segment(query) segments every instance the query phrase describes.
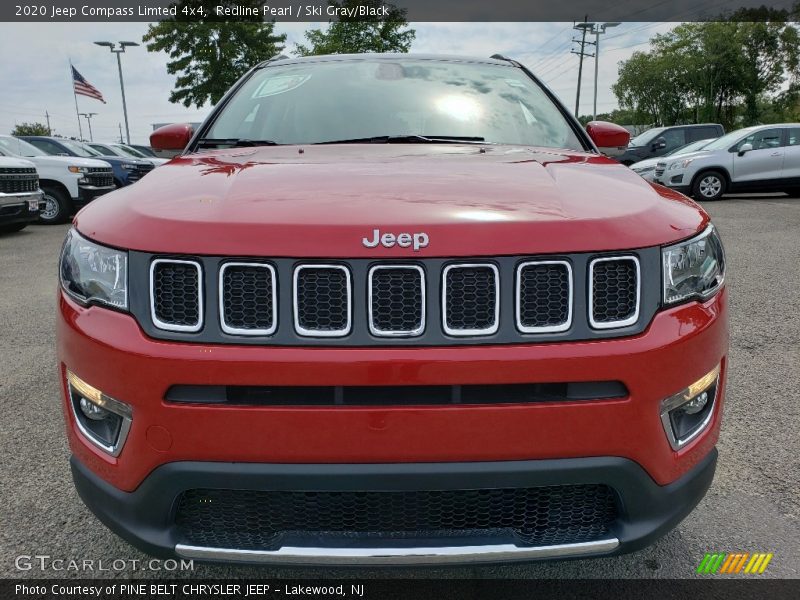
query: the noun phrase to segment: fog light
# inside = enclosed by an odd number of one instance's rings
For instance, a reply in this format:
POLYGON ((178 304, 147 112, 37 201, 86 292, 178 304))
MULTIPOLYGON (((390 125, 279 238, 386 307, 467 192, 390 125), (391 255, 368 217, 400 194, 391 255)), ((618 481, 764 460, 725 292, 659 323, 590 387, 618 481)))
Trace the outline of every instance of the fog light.
POLYGON ((678 450, 695 438, 707 427, 711 420, 719 382, 720 364, 716 368, 705 375, 680 392, 663 401, 661 407, 661 421, 668 439, 673 450, 678 450))
POLYGON ((79 378, 73 372, 67 371, 67 384, 70 403, 78 428, 85 438, 93 444, 113 456, 118 456, 124 444, 132 422, 132 410, 130 406, 106 395, 96 388, 79 378))

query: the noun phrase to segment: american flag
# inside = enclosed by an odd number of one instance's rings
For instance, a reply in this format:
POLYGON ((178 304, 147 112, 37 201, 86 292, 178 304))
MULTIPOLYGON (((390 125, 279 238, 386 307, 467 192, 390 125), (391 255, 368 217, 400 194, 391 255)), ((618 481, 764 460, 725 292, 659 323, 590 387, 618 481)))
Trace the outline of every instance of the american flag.
POLYGON ((73 79, 74 91, 77 94, 87 96, 98 100, 104 103, 106 103, 100 91, 98 90, 91 84, 76 70, 74 66, 71 66, 73 79))

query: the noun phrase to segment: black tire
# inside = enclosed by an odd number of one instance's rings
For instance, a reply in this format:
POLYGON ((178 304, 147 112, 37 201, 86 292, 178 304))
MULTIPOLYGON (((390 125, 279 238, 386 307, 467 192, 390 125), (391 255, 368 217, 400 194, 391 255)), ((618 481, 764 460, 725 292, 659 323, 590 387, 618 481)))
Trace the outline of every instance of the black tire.
POLYGON ((727 187, 727 180, 724 174, 718 171, 705 171, 697 175, 692 185, 691 195, 695 200, 704 201, 715 201, 720 199, 726 191, 727 187))
POLYGON ((43 224, 57 224, 66 222, 71 213, 72 207, 72 203, 69 197, 60 187, 46 185, 42 187, 45 208, 40 213, 39 218, 39 222, 43 224))
POLYGON ((789 196, 794 197, 800 197, 800 188, 788 188, 781 190, 781 191, 789 196))
POLYGON ((18 224, 0 225, 0 234, 12 233, 20 231, 26 227, 28 223, 16 223, 18 224))

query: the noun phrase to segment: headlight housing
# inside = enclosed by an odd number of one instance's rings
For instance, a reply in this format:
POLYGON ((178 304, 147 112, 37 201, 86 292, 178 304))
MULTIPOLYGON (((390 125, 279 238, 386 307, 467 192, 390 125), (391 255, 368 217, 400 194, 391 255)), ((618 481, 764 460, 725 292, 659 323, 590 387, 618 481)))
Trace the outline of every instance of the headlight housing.
POLYGON ((718 234, 713 225, 709 225, 703 233, 691 239, 662 249, 663 273, 663 303, 669 305, 696 298, 702 300, 712 295, 722 287, 724 281, 725 267, 724 249, 718 234))
POLYGON ((73 166, 69 166, 68 169, 71 173, 75 173, 78 174, 78 173, 85 174, 89 172, 89 169, 86 167, 73 166))
POLYGON ((683 159, 685 160, 680 160, 672 162, 669 166, 668 169, 669 171, 681 168, 684 169, 690 165, 694 159, 683 159))
POLYGON ((137 170, 137 166, 134 164, 128 163, 124 163, 120 165, 122 169, 133 171, 132 170, 137 170))
POLYGON ((124 310, 128 309, 127 276, 127 253, 97 244, 81 236, 74 228, 68 232, 63 248, 60 261, 60 281, 65 292, 83 304, 100 304, 124 310))

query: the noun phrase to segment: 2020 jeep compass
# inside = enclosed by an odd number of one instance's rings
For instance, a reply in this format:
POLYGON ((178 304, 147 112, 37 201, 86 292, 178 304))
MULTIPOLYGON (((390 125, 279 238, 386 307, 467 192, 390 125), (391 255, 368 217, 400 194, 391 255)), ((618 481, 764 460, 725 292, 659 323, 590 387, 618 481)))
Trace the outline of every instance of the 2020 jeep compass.
POLYGON ((625 145, 628 133, 611 124, 591 123, 586 133, 535 76, 512 60, 405 55, 280 58, 260 64, 240 80, 195 133, 187 126, 169 126, 150 137, 154 148, 184 152, 131 188, 115 191, 80 212, 62 250, 57 328, 60 372, 74 479, 83 501, 114 531, 151 554, 216 560, 297 563, 415 563, 499 561, 620 553, 645 546, 679 522, 701 499, 713 478, 727 367, 727 302, 722 245, 708 215, 690 199, 647 182, 596 148, 625 145))

